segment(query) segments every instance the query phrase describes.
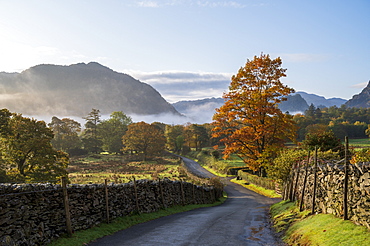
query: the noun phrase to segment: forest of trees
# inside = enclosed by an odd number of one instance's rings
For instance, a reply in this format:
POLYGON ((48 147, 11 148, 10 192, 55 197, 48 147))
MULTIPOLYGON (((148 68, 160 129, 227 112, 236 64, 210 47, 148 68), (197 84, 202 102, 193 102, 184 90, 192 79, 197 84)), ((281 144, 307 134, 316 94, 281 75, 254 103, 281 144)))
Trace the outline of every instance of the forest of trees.
POLYGON ((211 124, 204 124, 168 125, 158 122, 150 124, 143 122, 134 123, 130 117, 119 111, 111 113, 108 119, 102 121, 99 109, 94 109, 84 118, 85 122, 83 126, 76 120, 68 118, 60 118, 53 116, 49 124, 32 118, 25 117, 20 114, 13 113, 3 108, 0 112, 0 182, 19 182, 54 181, 67 174, 66 170, 70 157, 95 153, 108 152, 112 154, 126 154, 135 155, 144 160, 157 156, 166 149, 178 153, 185 153, 192 148, 200 150, 213 144, 211 140, 211 124))
MULTIPOLYGON (((0 182, 13 181, 21 182, 25 181, 56 180, 67 174, 66 170, 71 156, 105 152, 120 154, 137 154, 141 160, 154 157, 163 150, 167 150, 184 155, 191 150, 201 150, 206 147, 212 147, 217 146, 220 152, 225 151, 225 143, 220 141, 225 136, 222 134, 217 135, 211 130, 215 128, 215 124, 198 124, 170 125, 157 122, 150 124, 143 122, 134 123, 130 117, 121 112, 113 112, 108 119, 102 121, 99 109, 94 109, 84 118, 85 122, 83 126, 76 120, 68 118, 60 119, 54 116, 49 124, 38 120, 25 117, 20 114, 10 112, 4 108, 0 112, 0 182)), ((317 145, 317 139, 321 139, 321 144, 325 150, 329 149, 342 150, 338 143, 337 139, 343 139, 345 135, 354 138, 366 138, 370 133, 370 109, 360 108, 333 107, 327 108, 317 108, 312 105, 304 114, 298 114, 290 117, 297 128, 297 141, 303 144, 300 146, 317 145)), ((264 157, 272 158, 271 154, 264 153, 264 157)), ((270 148, 275 153, 279 153, 278 149, 270 148)))
POLYGON ((343 140, 345 136, 352 138, 367 138, 370 134, 370 130, 367 130, 370 123, 370 108, 349 108, 344 105, 340 107, 333 106, 328 108, 317 108, 311 104, 304 114, 298 114, 293 117, 294 121, 297 123, 298 129, 298 142, 304 139, 307 133, 311 133, 317 131, 327 131, 331 130, 337 137, 343 140))
MULTIPOLYGON (((318 147, 324 157, 341 158, 343 154, 343 145, 341 141, 346 135, 350 138, 365 138, 370 136, 370 108, 348 108, 344 105, 340 107, 318 108, 312 105, 302 114, 291 115, 281 112, 277 105, 286 99, 285 97, 295 91, 279 82, 285 75, 286 69, 281 68, 281 58, 271 59, 269 55, 262 54, 245 64, 232 79, 228 93, 224 94, 225 104, 216 110, 213 123, 197 124, 170 125, 158 122, 151 123, 139 122, 134 123, 130 117, 120 111, 112 112, 108 119, 102 120, 99 109, 94 109, 82 118, 86 121, 83 126, 75 119, 52 117, 50 124, 4 109, 0 109, 0 182, 23 182, 55 180, 67 175, 66 170, 70 157, 103 152, 124 155, 135 155, 144 161, 157 156, 165 150, 181 154, 185 154, 192 150, 200 151, 206 147, 213 147, 224 154, 224 159, 234 154, 241 158, 249 169, 256 171, 266 170, 271 177, 280 178, 282 169, 288 172, 289 158, 298 160, 306 155, 308 150, 318 147), (286 142, 296 143, 297 148, 286 149, 286 142)), ((353 160, 370 160, 370 151, 361 151, 353 160)))

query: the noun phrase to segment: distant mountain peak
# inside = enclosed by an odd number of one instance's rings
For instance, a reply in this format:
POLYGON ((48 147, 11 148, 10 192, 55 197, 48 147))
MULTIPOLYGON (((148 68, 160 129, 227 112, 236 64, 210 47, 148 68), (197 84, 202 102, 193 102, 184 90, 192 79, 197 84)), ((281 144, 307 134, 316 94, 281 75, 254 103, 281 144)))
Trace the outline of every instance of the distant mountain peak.
POLYGON ((346 103, 347 100, 339 98, 332 98, 326 99, 325 97, 316 95, 301 91, 299 91, 293 94, 299 94, 307 103, 309 105, 313 104, 313 105, 317 107, 321 106, 328 107, 335 106, 339 106, 345 103, 346 103))
MULTIPOLYGON (((112 71, 113 71, 112 69, 97 62, 93 61, 86 64, 84 63, 79 63, 79 64, 91 69, 106 69, 112 71)), ((73 66, 72 64, 71 66, 73 66)))
POLYGON ((362 90, 360 94, 358 94, 354 95, 351 99, 347 101, 345 105, 349 107, 365 108, 369 108, 370 106, 370 79, 366 87, 362 90))
POLYGON ((30 68, 20 73, 14 74, 0 73, 0 108, 7 108, 11 111, 28 115, 84 116, 94 108, 99 109, 102 114, 108 115, 115 111, 122 111, 127 114, 145 115, 168 114, 180 115, 173 106, 166 101, 152 86, 135 79, 129 75, 117 72, 96 62, 90 62, 61 66, 63 65, 41 64, 30 68))

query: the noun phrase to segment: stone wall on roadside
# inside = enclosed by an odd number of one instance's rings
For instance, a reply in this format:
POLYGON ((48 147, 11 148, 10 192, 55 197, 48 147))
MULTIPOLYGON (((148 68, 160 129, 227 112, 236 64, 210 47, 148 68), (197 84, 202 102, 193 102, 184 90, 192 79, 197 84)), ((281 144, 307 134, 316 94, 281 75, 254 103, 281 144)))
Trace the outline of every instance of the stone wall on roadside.
MULTIPOLYGON (((315 212, 320 213, 334 214, 339 217, 343 217, 343 202, 344 180, 345 174, 344 169, 344 165, 340 164, 326 164, 322 165, 318 165, 317 172, 317 184, 315 204, 315 212)), ((348 174, 348 219, 359 225, 363 225, 370 228, 370 163, 359 163, 361 164, 349 165, 348 174)), ((314 186, 314 168, 309 166, 306 185, 305 194, 303 201, 305 209, 312 209, 313 194, 314 186)), ((294 193, 297 200, 301 199, 301 196, 304 184, 305 169, 300 167, 296 192, 294 193)), ((295 182, 292 183, 295 187, 295 182)))
MULTIPOLYGON (((66 216, 64 202, 63 190, 60 185, 46 184, 0 184, 0 245, 44 245, 66 232, 66 216)), ((109 217, 114 218, 137 212, 142 213, 150 213, 165 207, 176 205, 199 204, 212 204, 222 196, 222 192, 213 187, 199 186, 190 183, 165 179, 160 181, 144 180, 122 184, 107 184, 109 217)), ((78 185, 74 184, 67 186, 72 229, 73 231, 90 228, 107 220, 106 192, 104 184, 98 184, 78 185)))

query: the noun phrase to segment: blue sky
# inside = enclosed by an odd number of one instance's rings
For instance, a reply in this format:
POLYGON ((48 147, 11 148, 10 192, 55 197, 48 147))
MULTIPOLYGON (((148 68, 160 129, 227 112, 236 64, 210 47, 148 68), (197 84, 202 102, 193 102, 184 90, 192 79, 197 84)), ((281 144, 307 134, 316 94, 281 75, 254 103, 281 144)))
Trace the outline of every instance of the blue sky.
POLYGON ((246 61, 261 53, 270 54, 272 58, 281 57, 288 76, 282 81, 296 90, 321 95, 327 98, 336 97, 347 99, 360 92, 367 84, 370 79, 370 0, 335 1, 327 0, 294 0, 216 0, 212 1, 196 0, 153 0, 147 1, 123 0, 119 1, 67 0, 14 0, 10 1, 0 0, 0 71, 11 72, 20 72, 32 66, 43 63, 66 65, 82 62, 96 61, 119 72, 123 72, 152 85, 170 102, 222 96, 230 82, 230 78, 246 61))

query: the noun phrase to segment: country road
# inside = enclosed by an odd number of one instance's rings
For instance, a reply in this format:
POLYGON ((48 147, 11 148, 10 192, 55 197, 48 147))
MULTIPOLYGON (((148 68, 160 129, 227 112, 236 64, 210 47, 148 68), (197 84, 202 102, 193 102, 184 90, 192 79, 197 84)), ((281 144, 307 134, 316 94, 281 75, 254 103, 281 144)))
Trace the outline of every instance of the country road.
MULTIPOLYGON (((228 198, 224 204, 215 207, 203 208, 168 216, 134 226, 125 230, 120 231, 112 235, 101 238, 89 244, 92 246, 149 245, 155 246, 164 245, 231 245, 285 245, 275 235, 269 225, 268 210, 270 205, 280 200, 265 197, 229 181, 225 179, 226 186, 225 190, 228 194, 228 198)), ((191 160, 183 157, 186 164, 194 167, 204 175, 209 175, 208 171, 202 169, 191 160)))

